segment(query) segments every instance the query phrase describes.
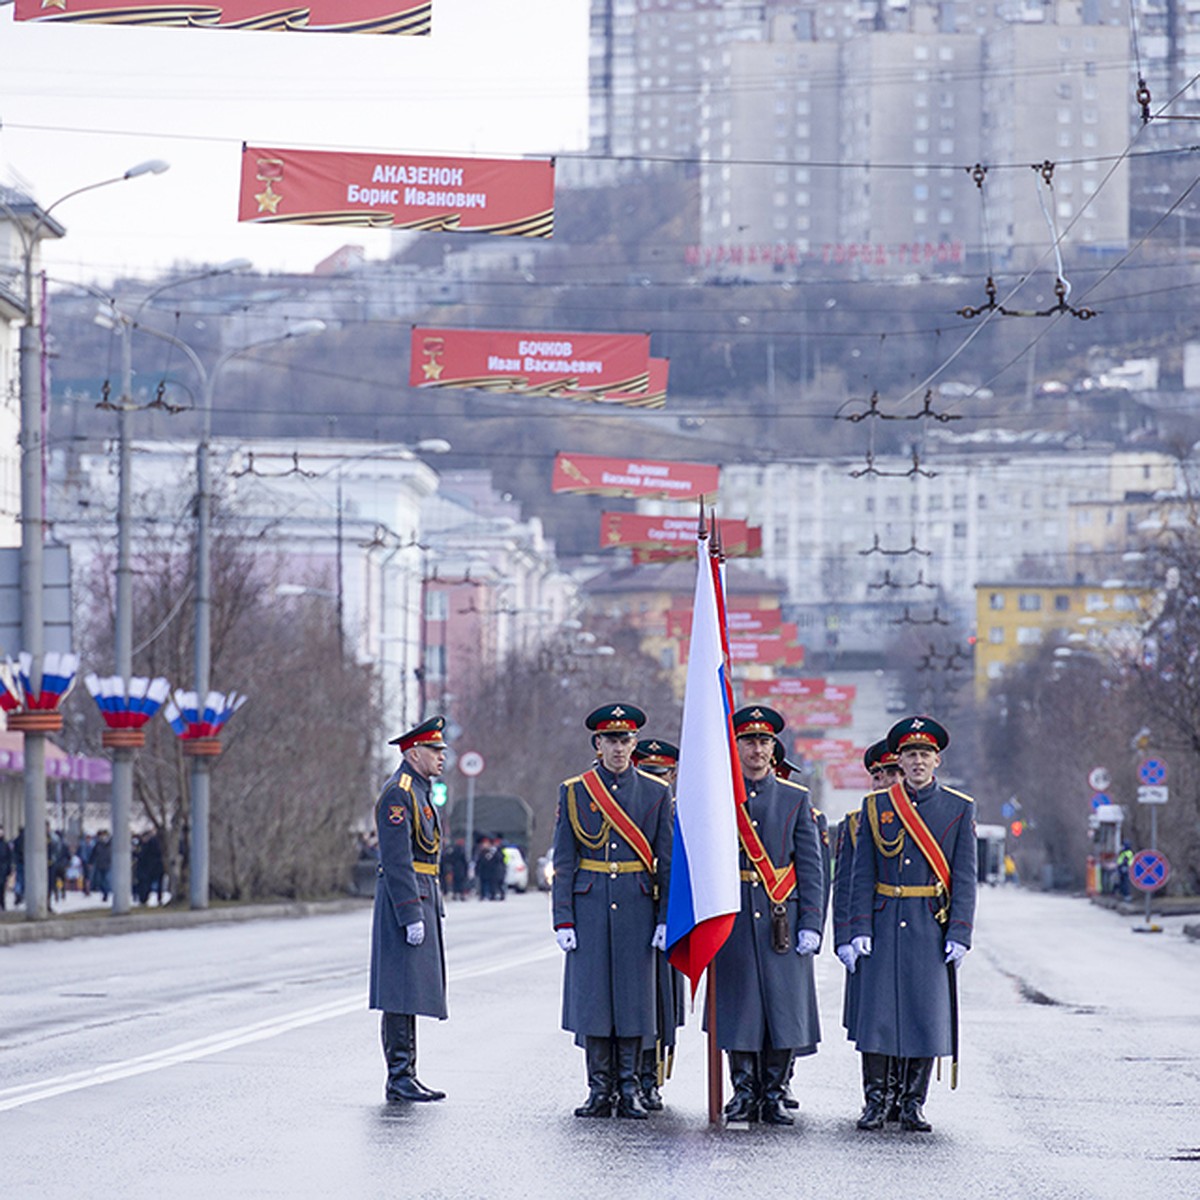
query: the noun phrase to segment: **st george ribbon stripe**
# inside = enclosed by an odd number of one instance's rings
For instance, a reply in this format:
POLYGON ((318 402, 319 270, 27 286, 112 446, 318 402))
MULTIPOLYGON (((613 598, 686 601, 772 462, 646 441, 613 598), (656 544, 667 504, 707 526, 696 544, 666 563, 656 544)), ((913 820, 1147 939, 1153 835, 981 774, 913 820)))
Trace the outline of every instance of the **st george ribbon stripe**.
MULTIPOLYGON (((363 1011, 364 993, 359 989, 338 999, 278 1017, 244 1026, 117 1062, 36 1082, 0 1089, 0 1113, 68 1093, 141 1075, 211 1056, 227 1050, 265 1040, 313 1024, 363 1011)), ((449 970, 449 982, 458 982, 481 977, 561 956, 557 946, 551 945, 517 958, 449 970)))

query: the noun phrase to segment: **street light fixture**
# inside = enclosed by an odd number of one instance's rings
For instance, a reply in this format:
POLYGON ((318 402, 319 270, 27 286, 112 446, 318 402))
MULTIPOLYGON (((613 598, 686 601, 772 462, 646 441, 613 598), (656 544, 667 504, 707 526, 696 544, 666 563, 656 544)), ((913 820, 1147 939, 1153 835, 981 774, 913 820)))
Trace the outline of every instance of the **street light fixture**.
MULTIPOLYGON (((170 167, 165 161, 156 159, 135 165, 120 175, 71 190, 43 209, 31 201, 29 229, 8 203, 0 199, 0 206, 11 220, 21 242, 24 312, 19 344, 19 367, 21 450, 21 562, 20 581, 23 649, 31 655, 30 683, 34 692, 40 691, 44 646, 43 584, 44 580, 44 521, 42 479, 44 447, 42 429, 43 392, 39 357, 40 325, 35 284, 34 259, 39 240, 47 231, 61 238, 66 230, 51 218, 52 212, 67 200, 85 192, 148 174, 161 174, 170 167)), ((29 919, 44 919, 48 916, 45 818, 45 733, 32 731, 24 734, 25 905, 29 919)))

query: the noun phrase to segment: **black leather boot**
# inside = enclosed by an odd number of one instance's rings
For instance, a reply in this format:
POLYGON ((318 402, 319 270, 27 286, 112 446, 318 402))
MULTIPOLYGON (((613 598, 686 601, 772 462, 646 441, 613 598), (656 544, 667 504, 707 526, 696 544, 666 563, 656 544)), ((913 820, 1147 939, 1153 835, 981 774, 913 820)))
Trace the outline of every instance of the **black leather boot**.
POLYGON ((900 1103, 900 1127, 902 1131, 917 1132, 932 1132, 932 1126, 925 1118, 922 1107, 927 1094, 933 1063, 933 1058, 908 1058, 903 1061, 902 1091, 900 1103))
POLYGON ((900 1120, 900 1103, 903 1073, 902 1066, 903 1060, 894 1056, 889 1056, 887 1070, 887 1100, 885 1122, 895 1123, 900 1120))
POLYGON ((585 1042, 585 1055, 589 1089, 588 1101, 573 1111, 577 1117, 610 1117, 612 1113, 613 1072, 612 1067, 612 1039, 605 1037, 586 1037, 585 1042))
POLYGON ((866 1131, 877 1131, 883 1128, 888 1102, 888 1081, 889 1063, 895 1061, 884 1055, 869 1053, 862 1053, 862 1064, 864 1102, 862 1114, 857 1123, 857 1128, 866 1131))
POLYGON ((761 1054, 763 1083, 763 1093, 760 1110, 760 1119, 764 1124, 793 1126, 794 1118, 785 1110, 784 1099, 788 1075, 792 1060, 792 1051, 788 1049, 766 1049, 761 1054))
POLYGON ((794 1069, 796 1054, 792 1050, 786 1076, 782 1099, 785 1108, 795 1110, 800 1109, 800 1103, 791 1090, 791 1081, 794 1069))
POLYGON ((646 1120, 648 1115, 640 1103, 639 1071, 642 1051, 640 1038, 617 1038, 616 1044, 618 1095, 615 1115, 619 1118, 646 1120))
POLYGON ((385 1098, 388 1102, 427 1102, 443 1099, 446 1093, 426 1088, 416 1077, 416 1023, 414 1015, 383 1012, 381 1023, 381 1034, 388 1075, 385 1098))
POLYGON ((759 1055, 753 1052, 730 1050, 728 1054, 730 1074, 734 1091, 731 1099, 723 1110, 727 1122, 757 1122, 759 1111, 759 1055))
POLYGON ((640 1070, 641 1105, 648 1111, 660 1111, 664 1108, 658 1084, 658 1057, 655 1048, 642 1050, 640 1070))

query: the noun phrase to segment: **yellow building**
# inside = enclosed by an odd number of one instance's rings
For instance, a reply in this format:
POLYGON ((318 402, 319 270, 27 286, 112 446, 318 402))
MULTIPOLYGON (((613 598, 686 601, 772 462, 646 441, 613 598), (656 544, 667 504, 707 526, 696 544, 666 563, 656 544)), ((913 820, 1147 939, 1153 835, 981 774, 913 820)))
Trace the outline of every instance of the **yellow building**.
POLYGON ((1136 633, 1152 615, 1156 592, 1142 584, 1109 581, 1104 583, 1057 583, 1042 581, 1009 581, 1001 583, 980 582, 976 587, 975 695, 978 701, 984 699, 991 683, 1043 642, 1058 635, 1094 648, 1112 647, 1115 635, 1136 633))

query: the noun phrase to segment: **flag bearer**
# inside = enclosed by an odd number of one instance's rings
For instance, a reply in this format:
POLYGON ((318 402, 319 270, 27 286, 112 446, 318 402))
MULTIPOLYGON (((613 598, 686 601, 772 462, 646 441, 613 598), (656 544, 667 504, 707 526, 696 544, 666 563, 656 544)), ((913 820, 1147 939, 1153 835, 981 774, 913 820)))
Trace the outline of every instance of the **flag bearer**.
POLYGON ((784 1107, 784 1095, 793 1055, 815 1052, 820 1035, 812 956, 819 948, 823 909, 824 873, 821 849, 806 787, 778 778, 772 764, 774 740, 784 727, 783 717, 770 707, 749 705, 734 713, 732 720, 747 799, 737 815, 741 855, 742 904, 729 937, 715 958, 716 1043, 727 1052, 734 1094, 725 1111, 727 1120, 787 1125, 795 1123, 784 1107))
MULTIPOLYGON (((676 1030, 686 1022, 685 988, 684 977, 669 964, 665 952, 660 950, 655 954, 656 994, 656 1036, 652 1043, 643 1047, 640 1074, 642 1105, 649 1111, 660 1111, 663 1107, 660 1089, 662 1084, 671 1074, 677 1037, 676 1030)), ((662 739, 648 738, 636 742, 632 761, 636 768, 663 780, 671 790, 673 798, 679 755, 677 746, 662 739)))
POLYGON ((645 714, 634 705, 616 703, 597 708, 585 720, 598 761, 590 770, 561 783, 554 837, 553 922, 558 944, 565 954, 562 1025, 584 1046, 589 1089, 588 1100, 574 1112, 579 1117, 610 1117, 614 1106, 618 1118, 646 1119, 639 1095, 642 1048, 656 1037, 655 957, 665 948, 666 885, 669 878, 672 825, 670 790, 664 782, 632 766, 637 731, 646 722, 645 714))
POLYGON ((860 818, 860 835, 854 861, 850 903, 850 934, 860 979, 855 1033, 856 1048, 870 1059, 874 1072, 885 1071, 888 1056, 900 1058, 900 1123, 903 1131, 928 1132, 932 1129, 923 1112, 934 1056, 957 1055, 957 966, 971 945, 976 893, 977 856, 973 799, 939 783, 934 775, 950 737, 944 727, 927 716, 901 719, 888 733, 888 749, 898 755, 905 781, 866 796, 860 818))
POLYGON ((379 851, 371 949, 369 1007, 382 1011, 382 1041, 387 1070, 385 1097, 388 1102, 426 1102, 444 1099, 446 1093, 426 1087, 416 1076, 416 1015, 447 1018, 445 960, 442 930, 444 911, 439 883, 439 859, 442 836, 437 808, 430 802, 431 780, 441 774, 445 763, 444 717, 437 715, 391 741, 403 754, 403 761, 385 785, 375 809, 379 851))

